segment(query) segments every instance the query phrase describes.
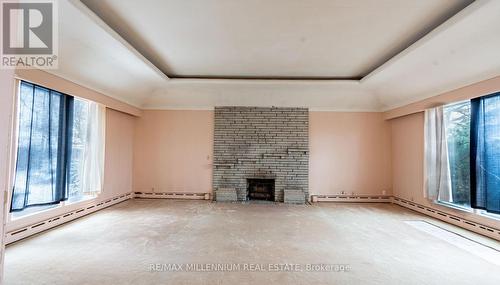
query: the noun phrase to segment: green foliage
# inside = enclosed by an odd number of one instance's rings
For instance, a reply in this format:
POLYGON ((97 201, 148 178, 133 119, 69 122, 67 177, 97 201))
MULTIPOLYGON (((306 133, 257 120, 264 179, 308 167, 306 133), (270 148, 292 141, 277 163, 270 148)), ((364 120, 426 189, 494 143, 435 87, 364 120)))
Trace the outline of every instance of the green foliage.
POLYGON ((465 102, 463 103, 455 104, 445 108, 445 115, 447 135, 450 168, 453 199, 453 203, 463 205, 470 206, 470 102, 465 102))

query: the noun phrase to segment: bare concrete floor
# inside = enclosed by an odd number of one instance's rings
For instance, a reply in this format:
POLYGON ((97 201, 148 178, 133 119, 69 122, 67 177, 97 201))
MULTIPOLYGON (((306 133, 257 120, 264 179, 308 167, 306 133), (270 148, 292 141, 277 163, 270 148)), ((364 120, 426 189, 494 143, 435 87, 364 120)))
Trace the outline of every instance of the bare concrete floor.
MULTIPOLYGON (((6 247, 5 284, 302 284, 500 284, 500 267, 446 242, 407 225, 404 221, 419 220, 436 221, 395 205, 383 204, 322 204, 310 206, 271 205, 265 204, 231 204, 183 201, 149 200, 131 200, 6 247), (241 265, 240 271, 210 272, 195 272, 186 264, 224 264, 228 269, 235 264, 241 265), (330 272, 306 272, 308 264, 347 264, 349 271, 335 271, 343 268, 329 268, 330 272), (167 264, 183 264, 179 271, 174 271, 167 264), (151 264, 159 264, 160 271, 151 271, 151 264), (297 264, 285 268, 283 264, 297 264), (290 271, 274 271, 274 269, 286 269, 290 271)), ((206 265, 197 270, 209 269, 206 265)))

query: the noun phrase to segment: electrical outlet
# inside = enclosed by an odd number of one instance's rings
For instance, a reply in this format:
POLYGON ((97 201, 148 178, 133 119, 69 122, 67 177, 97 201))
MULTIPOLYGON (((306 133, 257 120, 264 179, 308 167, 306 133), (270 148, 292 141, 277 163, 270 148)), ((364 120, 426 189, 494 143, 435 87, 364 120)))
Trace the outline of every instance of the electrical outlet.
POLYGON ((382 195, 386 195, 386 190, 383 190, 382 193, 382 195))

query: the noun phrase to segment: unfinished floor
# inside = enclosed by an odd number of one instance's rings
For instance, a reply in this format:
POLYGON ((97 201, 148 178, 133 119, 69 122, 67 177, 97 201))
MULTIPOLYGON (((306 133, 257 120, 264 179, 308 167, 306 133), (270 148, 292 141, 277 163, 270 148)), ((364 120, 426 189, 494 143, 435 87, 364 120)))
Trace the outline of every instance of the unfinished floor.
MULTIPOLYGON (((416 229, 404 222, 411 220, 425 220, 436 224, 440 222, 398 206, 389 204, 318 204, 314 205, 234 204, 187 201, 149 200, 134 199, 120 204, 8 246, 5 259, 5 284, 240 284, 500 284, 500 267, 438 238, 416 229), (185 267, 180 271, 151 271, 151 264, 262 264, 299 264, 303 269, 309 264, 348 264, 350 271, 310 272, 303 271, 281 272, 260 271, 187 272, 185 267)), ((489 244, 495 247, 499 244, 490 240, 489 244)))

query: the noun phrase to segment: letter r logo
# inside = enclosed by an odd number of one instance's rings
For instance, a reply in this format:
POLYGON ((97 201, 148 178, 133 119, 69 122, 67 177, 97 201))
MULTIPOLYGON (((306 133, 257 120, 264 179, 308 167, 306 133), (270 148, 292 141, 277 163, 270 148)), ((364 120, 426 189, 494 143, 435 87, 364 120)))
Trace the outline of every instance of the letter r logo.
POLYGON ((53 3, 49 2, 20 3, 6 2, 2 2, 2 47, 3 54, 51 54, 53 51, 53 27, 53 3))

